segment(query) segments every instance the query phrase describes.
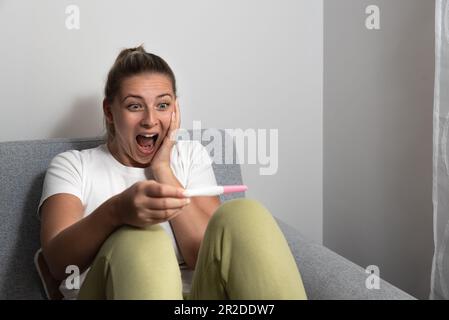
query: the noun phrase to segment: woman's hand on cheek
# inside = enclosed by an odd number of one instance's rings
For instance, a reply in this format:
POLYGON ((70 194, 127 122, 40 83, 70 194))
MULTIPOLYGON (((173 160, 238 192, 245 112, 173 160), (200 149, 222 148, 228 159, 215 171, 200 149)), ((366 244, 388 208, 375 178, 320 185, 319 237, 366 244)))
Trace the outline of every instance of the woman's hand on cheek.
POLYGON ((173 147, 176 143, 175 136, 176 131, 180 126, 180 116, 179 109, 178 100, 176 100, 175 105, 175 109, 172 113, 170 118, 170 122, 169 127, 160 147, 153 158, 150 165, 154 173, 156 171, 162 171, 170 169, 170 159, 171 151, 173 147))

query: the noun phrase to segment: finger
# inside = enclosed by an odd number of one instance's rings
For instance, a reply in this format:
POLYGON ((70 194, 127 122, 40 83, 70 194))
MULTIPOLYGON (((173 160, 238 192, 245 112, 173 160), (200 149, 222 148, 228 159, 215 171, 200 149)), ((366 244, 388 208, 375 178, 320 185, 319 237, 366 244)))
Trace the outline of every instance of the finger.
POLYGON ((179 126, 177 118, 178 118, 177 113, 174 111, 172 114, 170 125, 168 131, 167 136, 170 142, 176 142, 177 129, 179 129, 179 126))
POLYGON ((163 222, 171 219, 178 215, 178 214, 182 212, 182 210, 180 209, 170 209, 168 210, 152 210, 148 212, 148 219, 150 219, 157 222, 163 222))
POLYGON ((177 198, 165 197, 163 198, 146 198, 143 202, 143 206, 146 208, 153 210, 161 210, 176 209, 180 209, 190 203, 190 199, 188 198, 177 198))
POLYGON ((164 138, 167 137, 169 137, 171 132, 171 130, 173 126, 173 111, 171 115, 170 114, 170 119, 168 127, 167 132, 164 138))
POLYGON ((174 111, 172 112, 171 119, 167 135, 168 139, 172 142, 176 142, 176 138, 177 130, 180 126, 180 122, 179 103, 176 99, 174 111))
POLYGON ((176 102, 174 110, 172 111, 170 127, 171 131, 174 127, 175 129, 177 119, 178 109, 178 103, 176 102))
MULTIPOLYGON (((173 110, 170 116, 170 119, 168 127, 166 134, 164 138, 164 140, 169 139, 167 140, 172 140, 172 135, 173 129, 175 126, 175 110, 173 110)), ((176 105, 175 108, 176 110, 176 105)))
POLYGON ((186 198, 183 194, 184 190, 183 188, 175 187, 167 184, 163 184, 155 181, 153 180, 147 180, 144 184, 143 186, 144 194, 149 197, 160 198, 170 197, 175 198, 186 198))
POLYGON ((177 99, 176 104, 176 119, 175 126, 176 128, 180 128, 180 115, 179 102, 177 99))
POLYGON ((167 221, 171 220, 176 217, 181 213, 183 212, 182 210, 178 210, 174 212, 167 220, 167 221))

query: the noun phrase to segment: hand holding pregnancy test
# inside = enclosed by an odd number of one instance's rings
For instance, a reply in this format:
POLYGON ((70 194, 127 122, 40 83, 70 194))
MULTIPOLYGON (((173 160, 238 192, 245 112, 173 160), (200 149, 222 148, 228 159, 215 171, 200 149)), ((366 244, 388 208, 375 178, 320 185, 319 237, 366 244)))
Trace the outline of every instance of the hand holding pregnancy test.
POLYGON ((228 185, 226 186, 215 186, 198 188, 190 189, 186 189, 183 193, 184 197, 206 196, 212 196, 231 193, 239 192, 243 192, 247 190, 248 189, 246 185, 228 185))

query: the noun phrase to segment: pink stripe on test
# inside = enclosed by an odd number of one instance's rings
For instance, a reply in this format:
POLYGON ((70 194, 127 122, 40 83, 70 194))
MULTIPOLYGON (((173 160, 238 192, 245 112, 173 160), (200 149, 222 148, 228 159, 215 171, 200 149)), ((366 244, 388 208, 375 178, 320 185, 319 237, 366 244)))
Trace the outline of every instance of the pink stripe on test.
POLYGON ((243 192, 247 190, 248 189, 246 185, 229 185, 227 186, 223 186, 224 191, 225 195, 226 193, 243 192))

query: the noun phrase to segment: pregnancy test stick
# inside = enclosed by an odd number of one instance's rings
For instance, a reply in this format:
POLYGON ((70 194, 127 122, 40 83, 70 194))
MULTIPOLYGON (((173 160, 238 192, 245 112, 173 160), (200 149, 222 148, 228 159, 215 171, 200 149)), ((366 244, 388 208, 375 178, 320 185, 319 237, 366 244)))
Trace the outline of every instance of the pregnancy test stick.
POLYGON ((188 197, 201 196, 212 196, 230 193, 240 192, 244 192, 248 189, 246 185, 228 185, 226 186, 215 186, 207 187, 192 189, 187 189, 183 192, 184 196, 188 197))

